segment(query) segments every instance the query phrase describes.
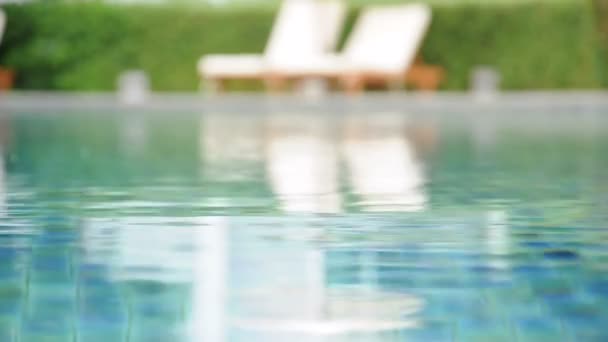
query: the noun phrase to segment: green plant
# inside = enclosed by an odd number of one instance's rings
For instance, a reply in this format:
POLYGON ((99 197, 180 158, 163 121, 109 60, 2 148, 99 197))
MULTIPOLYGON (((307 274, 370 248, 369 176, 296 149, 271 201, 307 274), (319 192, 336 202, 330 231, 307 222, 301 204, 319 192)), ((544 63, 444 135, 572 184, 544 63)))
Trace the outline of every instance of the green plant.
MULTIPOLYGON (((271 6, 250 7, 230 6, 225 8, 185 5, 113 5, 96 2, 89 3, 36 2, 31 4, 6 6, 9 22, 5 41, 0 49, 0 64, 17 70, 17 87, 24 89, 81 90, 112 90, 121 71, 134 68, 143 69, 150 75, 153 89, 161 91, 189 91, 197 89, 198 81, 195 66, 201 55, 211 53, 262 52, 277 9, 271 6)), ((524 89, 597 88, 608 83, 602 73, 607 62, 604 57, 608 39, 599 39, 597 20, 606 16, 594 15, 591 0, 465 1, 443 1, 433 0, 433 22, 421 52, 427 62, 444 66, 448 72, 443 88, 451 90, 467 89, 470 71, 477 65, 487 65, 497 68, 502 76, 502 86, 506 89, 524 89)), ((344 34, 346 36, 358 12, 358 4, 351 10, 344 34)))

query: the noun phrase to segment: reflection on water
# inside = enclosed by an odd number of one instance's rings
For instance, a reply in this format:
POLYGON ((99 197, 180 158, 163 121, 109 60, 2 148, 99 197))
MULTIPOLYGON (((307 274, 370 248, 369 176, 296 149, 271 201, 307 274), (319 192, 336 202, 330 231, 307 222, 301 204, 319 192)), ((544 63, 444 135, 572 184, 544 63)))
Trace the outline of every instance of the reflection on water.
POLYGON ((341 210, 341 200, 338 187, 338 157, 336 149, 336 138, 331 126, 332 121, 321 117, 288 116, 273 118, 268 124, 265 138, 266 142, 266 156, 268 175, 273 190, 281 203, 281 207, 285 212, 336 213, 341 210))
POLYGON ((501 268, 508 267, 508 261, 503 257, 510 254, 508 223, 508 218, 504 210, 490 210, 487 214, 487 232, 486 241, 488 250, 488 254, 492 255, 493 259, 490 264, 492 267, 501 268))
POLYGON ((0 198, 4 213, 0 218, 0 341, 19 341, 475 341, 606 340, 608 265, 606 224, 608 208, 604 176, 608 171, 608 134, 594 127, 593 134, 580 127, 534 132, 514 126, 484 123, 492 132, 492 143, 479 148, 475 130, 466 125, 456 126, 397 113, 341 116, 309 113, 259 116, 242 115, 103 117, 69 115, 41 116, 15 115, 2 124, 12 132, 1 136, 0 198))
POLYGON ((196 232, 191 229, 182 229, 186 224, 196 227, 199 219, 187 219, 171 217, 143 217, 95 218, 86 218, 82 232, 85 244, 87 260, 92 263, 110 265, 109 275, 114 281, 149 280, 161 282, 191 282, 192 264, 192 252, 196 247, 196 232))
POLYGON ((419 211, 424 209, 427 200, 424 188, 424 178, 422 166, 417 159, 412 143, 405 135, 407 122, 407 117, 386 114, 372 117, 362 116, 349 119, 346 123, 344 144, 345 158, 354 192, 361 197, 360 205, 369 211, 419 211))
POLYGON ((123 118, 122 124, 120 125, 123 143, 122 144, 126 152, 135 153, 140 153, 145 148, 147 137, 146 127, 146 123, 144 119, 141 115, 128 115, 123 118))
POLYGON ((5 169, 5 152, 8 148, 7 144, 9 139, 9 130, 8 119, 0 117, 0 220, 7 215, 6 207, 7 195, 5 169))
POLYGON ((257 165, 263 163, 264 122, 255 117, 245 116, 230 116, 215 115, 211 116, 201 116, 200 121, 200 158, 202 163, 203 177, 208 178, 216 182, 248 180, 259 177, 257 165))
POLYGON ((0 219, 6 216, 7 215, 6 206, 6 194, 7 190, 6 190, 5 167, 4 156, 2 150, 4 149, 0 148, 0 219))
POLYGON ((195 262, 192 303, 192 314, 189 324, 190 333, 189 338, 195 341, 226 341, 228 325, 226 321, 228 314, 227 309, 229 284, 228 267, 229 249, 228 245, 229 223, 226 217, 210 217, 203 220, 208 224, 197 231, 197 240, 200 250, 196 253, 195 262))

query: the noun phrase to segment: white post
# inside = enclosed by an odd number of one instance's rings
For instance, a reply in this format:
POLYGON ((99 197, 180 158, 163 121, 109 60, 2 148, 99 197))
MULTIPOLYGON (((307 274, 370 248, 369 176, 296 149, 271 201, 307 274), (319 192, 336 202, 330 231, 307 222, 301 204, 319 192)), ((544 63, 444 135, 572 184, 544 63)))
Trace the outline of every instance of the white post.
POLYGON ((481 66, 474 69, 471 76, 471 90, 474 97, 480 101, 489 101, 495 98, 499 91, 500 75, 496 70, 490 67, 481 66))
POLYGON ((120 102, 128 105, 141 105, 148 99, 150 90, 150 83, 148 77, 144 71, 138 70, 130 70, 132 71, 127 71, 121 74, 118 81, 118 94, 120 102))

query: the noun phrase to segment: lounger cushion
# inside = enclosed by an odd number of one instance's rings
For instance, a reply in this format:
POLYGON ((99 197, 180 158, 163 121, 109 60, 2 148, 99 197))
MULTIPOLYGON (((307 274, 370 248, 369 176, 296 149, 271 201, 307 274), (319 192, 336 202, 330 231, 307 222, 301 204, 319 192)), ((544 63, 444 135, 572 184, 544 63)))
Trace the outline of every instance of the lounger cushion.
POLYGON ((198 72, 208 78, 218 78, 241 77, 245 78, 252 77, 260 77, 263 73, 265 64, 263 55, 249 54, 241 54, 239 55, 210 55, 202 57, 198 63, 198 72))
POLYGON ((371 6, 363 12, 346 44, 344 52, 345 57, 354 68, 382 73, 404 73, 409 67, 414 59, 430 22, 431 10, 426 4, 407 4, 405 5, 371 6))
POLYGON ((292 71, 307 67, 312 59, 317 59, 324 53, 332 50, 337 41, 345 14, 345 6, 341 0, 284 0, 283 4, 275 21, 264 55, 245 54, 241 55, 207 55, 200 59, 197 66, 198 73, 205 78, 258 78, 269 72, 292 71))

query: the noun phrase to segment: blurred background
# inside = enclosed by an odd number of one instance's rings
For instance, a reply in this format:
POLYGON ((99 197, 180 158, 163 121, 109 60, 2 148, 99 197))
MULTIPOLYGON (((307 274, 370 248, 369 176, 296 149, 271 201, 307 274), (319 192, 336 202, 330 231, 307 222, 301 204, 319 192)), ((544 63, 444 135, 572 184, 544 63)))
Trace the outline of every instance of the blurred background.
MULTIPOLYGON (((213 53, 260 53, 264 50, 280 1, 276 0, 5 0, 0 3, 8 18, 5 36, 0 47, 0 66, 4 72, 3 88, 30 90, 93 91, 113 90, 121 72, 133 69, 146 71, 153 91, 195 91, 199 83, 195 69, 196 61, 203 55, 213 53), (14 81, 6 80, 8 72, 14 81)), ((446 73, 440 85, 441 90, 460 91, 471 87, 471 74, 477 66, 488 66, 500 74, 500 87, 506 90, 555 89, 599 89, 608 87, 608 0, 426 0, 432 6, 433 20, 421 48, 420 55, 426 63, 441 67, 446 73)), ((401 0, 348 0, 348 20, 341 33, 342 45, 363 5, 408 2, 401 0)), ((235 81, 228 86, 234 89, 261 89, 256 83, 235 81)))
POLYGON ((238 96, 219 100, 199 94, 205 67, 219 74, 248 78, 225 81, 226 90, 261 91, 270 88, 269 47, 282 26, 312 39, 304 42, 283 31, 278 49, 288 72, 316 80, 314 53, 327 58, 331 77, 344 80, 368 69, 344 69, 328 51, 327 29, 316 24, 319 12, 281 5, 310 3, 314 0, 0 0, 0 105, 0 341, 38 342, 179 341, 229 342, 548 341, 608 341, 608 118, 608 0, 417 0, 425 4, 386 9, 371 22, 371 33, 358 29, 371 5, 412 3, 408 0, 345 0, 346 19, 339 32, 337 51, 347 51, 356 32, 368 46, 352 48, 383 73, 384 57, 406 49, 396 74, 378 73, 391 91, 394 81, 427 93, 366 94, 361 102, 336 97, 317 102, 277 96, 238 96), (374 48, 378 39, 390 53, 374 48), (312 54, 298 53, 315 44, 312 54))

